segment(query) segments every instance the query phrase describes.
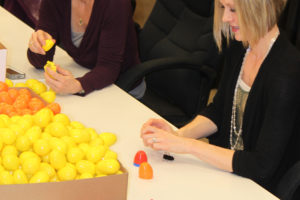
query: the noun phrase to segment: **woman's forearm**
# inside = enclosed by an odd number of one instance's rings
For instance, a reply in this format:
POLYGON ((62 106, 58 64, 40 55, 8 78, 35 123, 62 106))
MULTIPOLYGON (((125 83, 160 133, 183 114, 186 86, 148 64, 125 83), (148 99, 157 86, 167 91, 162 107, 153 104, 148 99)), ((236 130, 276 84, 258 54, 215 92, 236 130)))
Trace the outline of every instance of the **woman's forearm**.
POLYGON ((232 164, 233 157, 234 151, 229 149, 223 148, 213 145, 209 144, 205 142, 193 139, 187 138, 188 141, 185 143, 187 148, 187 153, 193 155, 201 160, 210 164, 218 168, 226 171, 231 172, 233 171, 232 164))
POLYGON ((197 139, 206 137, 210 135, 211 135, 217 131, 217 126, 209 119, 203 116, 199 115, 198 115, 193 121, 188 124, 177 131, 179 136, 197 139))

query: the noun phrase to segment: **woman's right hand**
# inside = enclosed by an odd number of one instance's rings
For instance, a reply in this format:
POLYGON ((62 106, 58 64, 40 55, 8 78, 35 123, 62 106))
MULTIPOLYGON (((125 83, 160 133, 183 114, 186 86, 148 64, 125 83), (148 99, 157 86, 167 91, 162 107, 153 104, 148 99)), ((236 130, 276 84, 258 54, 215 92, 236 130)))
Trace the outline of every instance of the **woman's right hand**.
POLYGON ((32 33, 31 37, 29 41, 29 49, 33 52, 37 54, 45 55, 46 53, 42 46, 45 45, 45 40, 49 39, 53 41, 55 44, 55 40, 54 40, 51 35, 46 32, 42 30, 38 30, 33 33, 32 33))

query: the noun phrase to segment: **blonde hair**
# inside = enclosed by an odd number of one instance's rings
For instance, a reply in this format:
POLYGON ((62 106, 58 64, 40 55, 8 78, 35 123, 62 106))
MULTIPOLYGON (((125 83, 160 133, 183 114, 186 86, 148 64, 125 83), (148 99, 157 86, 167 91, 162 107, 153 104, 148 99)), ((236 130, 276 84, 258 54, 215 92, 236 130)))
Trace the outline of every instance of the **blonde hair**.
MULTIPOLYGON (((234 2, 236 13, 238 18, 240 31, 242 36, 246 36, 249 40, 247 41, 242 41, 244 46, 248 46, 248 42, 249 41, 256 43, 259 39, 263 37, 270 29, 276 25, 281 14, 285 6, 287 0, 233 0, 234 2)), ((230 39, 234 37, 234 35, 232 32, 228 23, 224 23, 222 20, 224 10, 219 0, 215 0, 214 17, 214 29, 213 31, 215 40, 220 51, 222 50, 222 35, 226 38, 228 44, 230 39)))

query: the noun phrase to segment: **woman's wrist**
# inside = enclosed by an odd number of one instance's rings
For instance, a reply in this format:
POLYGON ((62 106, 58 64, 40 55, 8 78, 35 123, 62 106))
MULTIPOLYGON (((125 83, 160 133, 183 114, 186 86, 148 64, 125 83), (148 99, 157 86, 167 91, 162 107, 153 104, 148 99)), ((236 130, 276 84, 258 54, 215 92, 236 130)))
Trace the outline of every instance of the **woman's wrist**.
POLYGON ((182 146, 183 145, 182 151, 184 152, 181 152, 185 154, 189 154, 193 155, 195 144, 195 142, 198 142, 194 139, 190 138, 183 138, 182 146))
POLYGON ((76 79, 75 79, 77 82, 77 88, 78 88, 76 93, 74 94, 78 95, 83 96, 85 95, 85 91, 81 85, 81 83, 76 79))

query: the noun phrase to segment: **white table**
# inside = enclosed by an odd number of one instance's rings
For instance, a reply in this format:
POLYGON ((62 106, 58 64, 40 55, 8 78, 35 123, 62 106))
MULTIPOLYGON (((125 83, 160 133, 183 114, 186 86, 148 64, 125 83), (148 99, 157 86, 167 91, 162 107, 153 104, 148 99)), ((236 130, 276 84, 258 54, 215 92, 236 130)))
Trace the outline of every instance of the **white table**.
MULTIPOLYGON (((139 136, 139 132, 142 124, 149 118, 159 116, 113 84, 99 91, 94 92, 85 97, 81 97, 72 95, 68 96, 58 96, 56 100, 62 107, 62 112, 68 115, 71 120, 81 122, 88 127, 95 128, 98 132, 105 131, 116 133, 119 141, 111 148, 117 152, 121 162, 129 172, 128 193, 128 200, 181 200, 185 199, 194 200, 198 199, 229 200, 247 200, 262 199, 266 200, 279 199, 252 181, 217 169, 191 156, 185 155, 175 155, 175 161, 171 162, 162 159, 162 152, 155 152, 148 148, 144 147, 142 141, 139 136), (136 151, 143 150, 147 153, 149 162, 152 166, 154 173, 154 178, 151 180, 145 180, 138 178, 138 168, 133 165, 133 161, 136 151)), ((0 6, 0 41, 8 48, 8 56, 7 63, 25 72, 28 78, 43 78, 42 72, 35 69, 29 64, 26 55, 28 40, 33 30, 2 8, 0 6)), ((87 70, 78 66, 62 49, 57 49, 54 61, 64 67, 72 71, 76 77, 84 74, 87 70)))

